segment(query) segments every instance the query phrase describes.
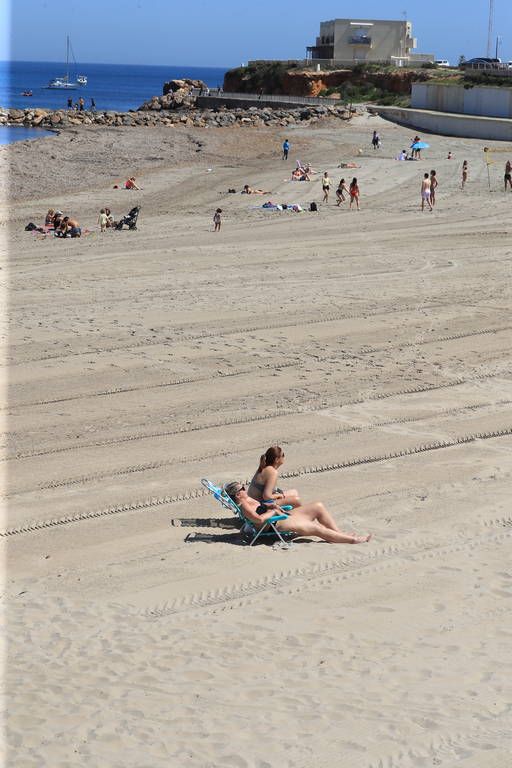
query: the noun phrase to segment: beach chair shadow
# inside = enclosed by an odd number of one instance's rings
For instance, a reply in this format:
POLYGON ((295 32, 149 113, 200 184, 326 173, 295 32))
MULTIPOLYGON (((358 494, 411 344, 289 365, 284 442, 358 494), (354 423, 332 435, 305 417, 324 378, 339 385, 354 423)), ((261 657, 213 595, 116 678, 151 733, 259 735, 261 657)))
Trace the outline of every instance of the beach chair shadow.
POLYGON ((217 534, 202 532, 194 532, 188 533, 184 539, 185 543, 204 543, 211 544, 224 543, 236 546, 245 546, 245 543, 241 540, 239 531, 238 530, 233 533, 221 533, 217 534))
MULTIPOLYGON (((201 481, 203 486, 225 509, 235 513, 239 518, 241 522, 240 534, 242 538, 242 543, 252 546, 257 542, 261 543, 265 541, 273 543, 278 542, 281 547, 288 548, 291 546, 291 540, 294 535, 292 532, 282 532, 277 529, 276 524, 279 520, 285 519, 287 517, 286 513, 273 515, 259 529, 244 515, 243 511, 228 495, 223 488, 215 485, 204 477, 201 481)), ((292 507, 285 507, 284 512, 292 507)))

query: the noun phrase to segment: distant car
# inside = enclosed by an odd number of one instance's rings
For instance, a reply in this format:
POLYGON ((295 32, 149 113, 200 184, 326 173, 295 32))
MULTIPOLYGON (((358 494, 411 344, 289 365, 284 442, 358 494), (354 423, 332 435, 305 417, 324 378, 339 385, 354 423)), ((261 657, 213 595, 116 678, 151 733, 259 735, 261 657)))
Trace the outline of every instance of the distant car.
POLYGON ((450 64, 448 60, 435 60, 435 65, 439 66, 437 67, 442 67, 446 68, 450 67, 450 64))

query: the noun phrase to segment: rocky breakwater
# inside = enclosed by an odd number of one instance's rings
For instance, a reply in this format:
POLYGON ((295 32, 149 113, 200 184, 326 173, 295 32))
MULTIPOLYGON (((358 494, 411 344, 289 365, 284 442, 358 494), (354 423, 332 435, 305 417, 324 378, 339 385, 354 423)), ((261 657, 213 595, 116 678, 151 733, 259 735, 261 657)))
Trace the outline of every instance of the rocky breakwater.
POLYGON ((203 81, 190 79, 175 79, 164 83, 162 95, 153 97, 139 107, 137 111, 163 111, 186 109, 194 106, 197 93, 204 92, 208 88, 203 81))
POLYGON ((179 110, 149 110, 125 113, 111 112, 81 112, 62 110, 52 111, 40 109, 0 109, 0 125, 17 125, 58 130, 80 126, 136 127, 140 126, 159 127, 194 127, 198 128, 249 127, 270 127, 312 123, 328 118, 347 120, 353 115, 345 106, 311 106, 292 109, 272 109, 268 107, 257 107, 228 109, 224 107, 211 109, 197 109, 193 107, 183 107, 179 110))

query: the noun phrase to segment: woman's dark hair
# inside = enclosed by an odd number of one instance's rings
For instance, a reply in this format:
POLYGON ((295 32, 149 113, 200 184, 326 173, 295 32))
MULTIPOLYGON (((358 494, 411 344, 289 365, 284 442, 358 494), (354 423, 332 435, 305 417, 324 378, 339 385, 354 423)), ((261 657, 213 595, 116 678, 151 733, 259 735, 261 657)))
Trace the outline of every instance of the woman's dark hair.
POLYGON ((355 176, 352 181, 350 186, 352 187, 356 185, 357 185, 357 179, 355 176))
POLYGON ((260 461, 258 471, 261 472, 264 468, 268 466, 273 465, 276 460, 282 457, 283 451, 280 446, 272 446, 267 449, 267 451, 260 457, 260 461))

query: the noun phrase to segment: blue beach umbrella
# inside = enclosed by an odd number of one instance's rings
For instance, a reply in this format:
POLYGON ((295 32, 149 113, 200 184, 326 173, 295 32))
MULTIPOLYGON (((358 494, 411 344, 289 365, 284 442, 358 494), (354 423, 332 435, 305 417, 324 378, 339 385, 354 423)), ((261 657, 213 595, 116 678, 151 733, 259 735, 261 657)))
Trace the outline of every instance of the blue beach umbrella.
POLYGON ((428 143, 420 141, 420 142, 413 143, 410 148, 416 150, 420 150, 429 148, 430 145, 428 143))

